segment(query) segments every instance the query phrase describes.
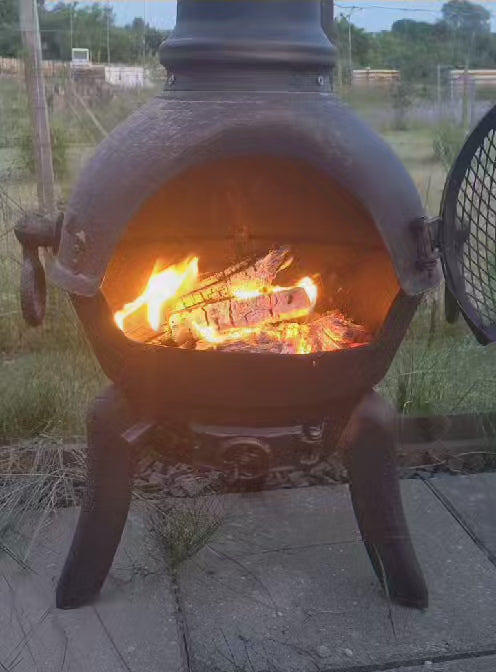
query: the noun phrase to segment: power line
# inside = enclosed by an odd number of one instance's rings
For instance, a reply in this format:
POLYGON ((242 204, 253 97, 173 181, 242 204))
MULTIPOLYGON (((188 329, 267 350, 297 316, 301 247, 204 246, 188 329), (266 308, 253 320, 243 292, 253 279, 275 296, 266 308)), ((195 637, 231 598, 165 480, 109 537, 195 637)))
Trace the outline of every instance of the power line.
POLYGON ((383 6, 375 5, 359 5, 342 5, 335 2, 335 6, 344 9, 362 10, 373 9, 385 10, 406 12, 407 13, 413 12, 418 13, 428 13, 439 14, 439 11, 431 9, 412 8, 383 6))
MULTIPOLYGON (((344 5, 335 3, 335 7, 348 10, 362 10, 373 9, 391 11, 396 11, 406 13, 427 13, 439 15, 441 11, 432 9, 413 8, 399 7, 395 6, 371 5, 344 5)), ((460 9, 456 13, 468 15, 473 15, 469 9, 468 11, 460 9)), ((489 15, 493 17, 494 13, 485 8, 489 15)))

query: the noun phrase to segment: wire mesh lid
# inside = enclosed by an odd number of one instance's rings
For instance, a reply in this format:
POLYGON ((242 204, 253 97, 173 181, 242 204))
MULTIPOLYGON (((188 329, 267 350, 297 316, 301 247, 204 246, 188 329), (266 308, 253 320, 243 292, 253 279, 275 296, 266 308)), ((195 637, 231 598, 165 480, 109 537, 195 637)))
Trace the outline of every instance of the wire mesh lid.
POLYGON ((440 250, 447 287, 447 316, 453 313, 453 296, 478 341, 484 344, 496 341, 496 105, 482 119, 467 139, 450 172, 445 186, 441 210, 440 250))

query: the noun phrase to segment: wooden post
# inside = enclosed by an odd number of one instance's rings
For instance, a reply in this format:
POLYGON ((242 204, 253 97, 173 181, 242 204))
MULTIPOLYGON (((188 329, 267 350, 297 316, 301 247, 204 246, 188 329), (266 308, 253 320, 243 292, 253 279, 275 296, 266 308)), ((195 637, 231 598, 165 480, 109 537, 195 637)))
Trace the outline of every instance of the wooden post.
POLYGON ((473 75, 470 80, 470 86, 469 91, 470 97, 468 126, 468 130, 470 130, 474 127, 475 119, 476 89, 476 81, 473 75))
POLYGON ((437 98, 438 118, 438 122, 441 122, 442 118, 442 101, 441 78, 441 65, 437 63, 437 98))
POLYGON ((463 83, 463 92, 462 115, 462 128, 467 132, 469 125, 469 78, 468 65, 466 64, 464 68, 463 83))
POLYGON ((55 192, 50 133, 42 67, 42 58, 37 5, 36 0, 19 0, 21 34, 24 52, 25 76, 29 102, 33 134, 34 160, 36 173, 39 209, 49 215, 55 215, 55 192))

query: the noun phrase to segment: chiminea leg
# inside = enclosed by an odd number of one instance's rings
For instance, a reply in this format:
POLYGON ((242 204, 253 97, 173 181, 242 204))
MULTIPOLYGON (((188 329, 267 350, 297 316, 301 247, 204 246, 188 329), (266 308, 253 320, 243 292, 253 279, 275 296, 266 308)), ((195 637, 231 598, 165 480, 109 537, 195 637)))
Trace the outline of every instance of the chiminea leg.
POLYGON ((342 437, 346 465, 348 470, 353 507, 363 540, 375 572, 389 597, 398 604, 424 610, 428 605, 428 590, 412 544, 403 509, 395 459, 394 424, 394 412, 376 392, 369 392, 354 411, 342 437))
POLYGON ((120 437, 133 421, 133 417, 121 391, 114 385, 105 390, 96 398, 88 416, 87 425, 87 485, 75 534, 58 583, 56 594, 56 607, 64 609, 76 608, 90 602, 98 593, 109 571, 124 528, 130 505, 134 462, 133 448, 120 437))

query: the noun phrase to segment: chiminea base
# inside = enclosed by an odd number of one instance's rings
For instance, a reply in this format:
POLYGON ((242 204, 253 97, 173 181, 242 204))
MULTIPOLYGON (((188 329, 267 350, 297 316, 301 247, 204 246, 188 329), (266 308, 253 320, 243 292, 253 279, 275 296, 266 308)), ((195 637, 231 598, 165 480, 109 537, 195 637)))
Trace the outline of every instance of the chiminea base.
MULTIPOLYGON (((66 609, 75 608, 91 602, 98 594, 109 571, 123 531, 130 505, 133 473, 139 453, 140 439, 152 425, 139 422, 120 389, 112 385, 96 399, 88 418, 88 480, 77 528, 57 588, 56 607, 66 609), (135 430, 133 437, 128 436, 130 426, 135 430)), ((394 457, 393 412, 377 394, 370 392, 357 403, 340 441, 349 473, 352 502, 363 539, 376 574, 390 599, 405 606, 423 609, 428 605, 428 592, 410 538, 402 505, 394 457)))

